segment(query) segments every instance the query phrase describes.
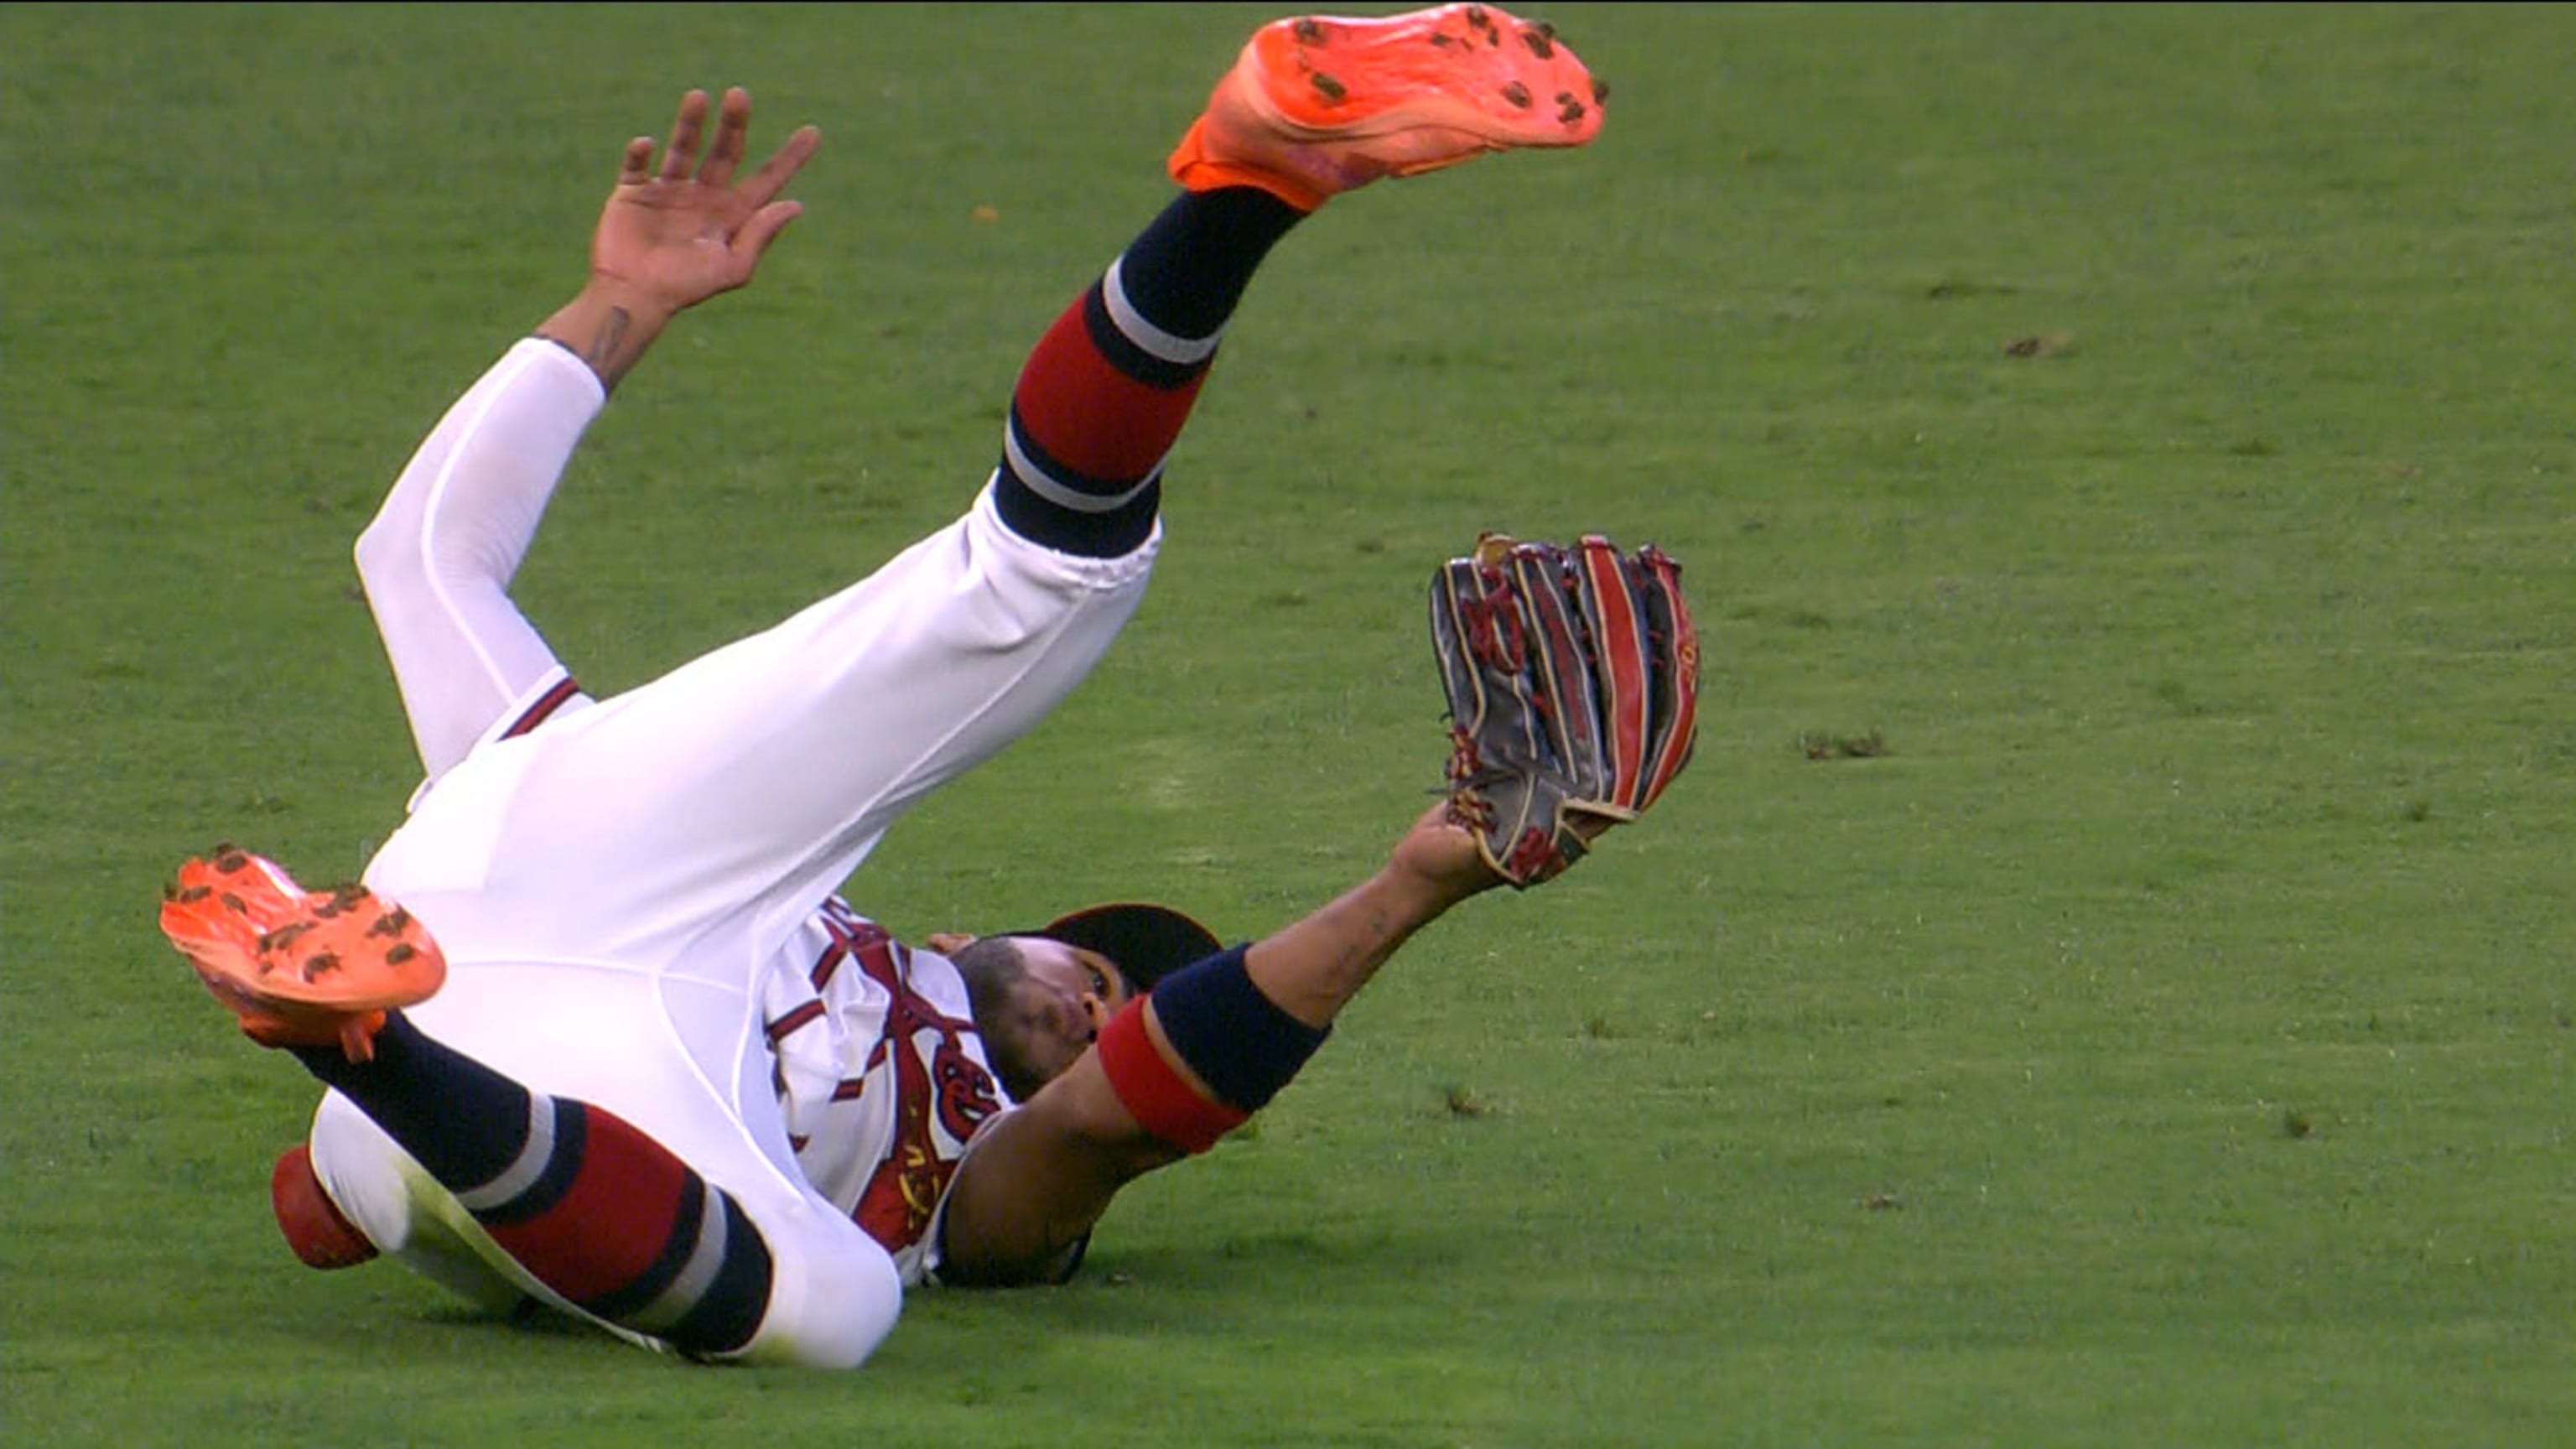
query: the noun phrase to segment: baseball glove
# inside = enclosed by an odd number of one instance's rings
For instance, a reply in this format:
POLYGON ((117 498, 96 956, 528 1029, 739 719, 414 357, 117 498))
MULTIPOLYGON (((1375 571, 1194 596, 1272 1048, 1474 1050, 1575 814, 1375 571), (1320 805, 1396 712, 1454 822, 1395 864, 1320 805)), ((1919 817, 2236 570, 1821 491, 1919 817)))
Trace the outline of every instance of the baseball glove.
POLYGON ((1587 534, 1571 547, 1487 533, 1471 555, 1446 562, 1430 588, 1432 638, 1448 703, 1452 745, 1446 783, 1450 818, 1476 835, 1486 862, 1516 890, 1559 875, 1585 853, 1589 836, 1608 824, 1633 820, 1656 800, 1689 760, 1695 740, 1698 646, 1677 563, 1652 545, 1625 554, 1604 537, 1587 534))

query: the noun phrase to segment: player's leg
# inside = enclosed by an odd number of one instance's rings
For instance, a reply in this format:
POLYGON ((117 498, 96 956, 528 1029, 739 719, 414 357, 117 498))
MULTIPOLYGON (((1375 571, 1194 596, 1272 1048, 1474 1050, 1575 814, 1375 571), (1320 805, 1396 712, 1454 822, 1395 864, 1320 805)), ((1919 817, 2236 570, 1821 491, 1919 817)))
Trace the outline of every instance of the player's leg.
MULTIPOLYGON (((370 873, 378 886, 405 900, 454 876, 540 878, 578 868, 591 912, 637 924, 707 910, 782 923, 798 918, 844 879, 894 819, 934 788, 994 753, 1039 721, 1094 667, 1139 602, 1155 555, 1162 460, 1188 417, 1225 322, 1265 252, 1302 214, 1258 189, 1179 196, 1059 318, 1034 349, 1016 386, 1000 464, 967 516, 850 587, 773 628, 691 662, 663 679, 563 720, 512 763, 492 765, 510 824, 488 862, 459 857, 443 824, 421 826, 444 840, 433 858, 398 835, 370 873)), ((436 817, 502 812, 481 781, 459 781, 421 806, 436 817)))
MULTIPOLYGON (((636 1341, 704 1358, 847 1367, 861 1362, 896 1322, 903 1290, 890 1257, 856 1225, 771 1169, 731 1118, 679 1063, 658 1074, 651 1131, 582 1097, 538 1092, 436 1042, 397 1011, 388 1020, 371 1061, 353 1064, 333 1048, 289 1048, 333 1093, 318 1112, 310 1144, 314 1177, 353 1228, 424 1275, 489 1306, 521 1293, 636 1341)), ((597 1095, 614 1095, 635 1064, 632 1055, 605 1073, 597 1095)), ((616 1050, 652 1057, 651 1043, 616 1050)))
MULTIPOLYGON (((1581 145, 1600 119, 1588 74, 1545 32, 1487 7, 1461 6, 1383 21, 1285 20, 1256 35, 1168 164, 1183 188, 1041 337, 1015 385, 1001 463, 968 516, 838 596, 555 728, 507 783, 514 829, 488 861, 427 860, 398 837, 379 864, 383 884, 548 869, 549 862, 578 861, 598 906, 628 920, 734 911, 779 929, 840 883, 904 809, 1031 728, 1091 670, 1139 602, 1156 543, 1163 461, 1186 423, 1233 311, 1274 243, 1339 191, 1516 147, 1581 145)), ((487 808, 461 795, 452 810, 487 808)))
POLYGON ((405 467, 355 547, 356 562, 427 775, 440 776, 497 725, 543 701, 557 706, 572 691, 552 651, 507 594, 572 451, 605 399, 592 370, 555 344, 532 339, 518 343, 451 406, 405 467))
POLYGON ((1161 464, 1183 426, 1227 324, 1260 262, 1295 223, 1337 195, 1383 178, 1443 169, 1496 150, 1584 145, 1600 130, 1599 88, 1552 31, 1482 5, 1456 5, 1375 20, 1304 17, 1265 25, 1246 46, 1166 165, 1184 189, 1045 336, 1020 377, 995 490, 1003 516, 1019 534, 1070 552, 1106 552, 1142 539, 1158 497, 1161 464))
POLYGON ((646 1133, 628 1118, 576 1097, 537 1092, 428 1037, 399 1012, 389 1015, 370 1061, 352 1064, 335 1047, 287 1048, 333 1090, 317 1111, 307 1151, 290 1154, 308 1210, 328 1213, 340 1234, 491 1310, 530 1298, 640 1344, 707 1358, 846 1368, 861 1363, 897 1321, 903 1291, 891 1258, 850 1220, 770 1171, 711 1099, 646 1133))
POLYGON ((307 1262, 317 1261, 299 1227, 341 1238, 325 1267, 364 1256, 353 1236, 370 1248, 417 1249, 432 1276, 488 1302, 496 1278, 631 1337, 706 1358, 750 1357, 845 1367, 860 1361, 891 1326, 901 1293, 891 1258, 793 1172, 766 1067, 754 1052, 695 1058, 673 1030, 662 985, 650 973, 607 963, 472 963, 451 971, 417 918, 356 887, 309 893, 257 856, 228 851, 188 866, 162 908, 162 928, 250 1037, 286 1052, 367 1118, 399 1153, 314 1136, 312 1157, 281 1162, 280 1221, 307 1262), (765 1105, 767 1142, 744 1105, 765 1105), (442 1022, 443 1041, 409 1013, 442 1022))

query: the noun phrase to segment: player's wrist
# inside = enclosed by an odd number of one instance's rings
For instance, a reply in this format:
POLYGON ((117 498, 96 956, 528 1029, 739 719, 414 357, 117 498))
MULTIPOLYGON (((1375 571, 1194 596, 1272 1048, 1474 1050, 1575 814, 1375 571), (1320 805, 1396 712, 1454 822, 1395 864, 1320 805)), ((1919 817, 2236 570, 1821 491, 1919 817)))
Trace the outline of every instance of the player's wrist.
POLYGON ((1402 920, 1407 930, 1426 924, 1461 903, 1505 883, 1505 879, 1487 862, 1472 835, 1443 821, 1424 820, 1410 832, 1372 882, 1373 892, 1391 917, 1402 920))
POLYGON ((625 315, 630 325, 658 330, 690 305, 658 290, 596 268, 587 280, 581 294, 582 299, 604 309, 612 309, 625 315))
POLYGON ((542 324, 536 334, 559 344, 591 367, 605 389, 613 390, 653 343, 673 315, 666 304, 647 291, 595 274, 590 284, 542 324))

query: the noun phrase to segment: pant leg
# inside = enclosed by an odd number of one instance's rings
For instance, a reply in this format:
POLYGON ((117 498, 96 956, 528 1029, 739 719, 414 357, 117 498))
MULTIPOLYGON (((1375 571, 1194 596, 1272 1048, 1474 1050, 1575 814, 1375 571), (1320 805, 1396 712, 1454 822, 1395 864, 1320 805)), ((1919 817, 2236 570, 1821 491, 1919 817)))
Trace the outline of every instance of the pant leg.
POLYGON ((936 787, 992 755, 1036 724, 1089 673, 1141 601, 1160 533, 1124 557, 1097 559, 1054 553, 1018 536, 1000 521, 988 486, 965 517, 900 554, 869 577, 766 631, 714 651, 653 682, 522 736, 485 745, 428 793, 369 868, 369 884, 419 913, 454 956, 607 958, 737 983, 842 883, 895 819, 936 787), (450 940, 433 898, 473 898, 477 942, 450 940))

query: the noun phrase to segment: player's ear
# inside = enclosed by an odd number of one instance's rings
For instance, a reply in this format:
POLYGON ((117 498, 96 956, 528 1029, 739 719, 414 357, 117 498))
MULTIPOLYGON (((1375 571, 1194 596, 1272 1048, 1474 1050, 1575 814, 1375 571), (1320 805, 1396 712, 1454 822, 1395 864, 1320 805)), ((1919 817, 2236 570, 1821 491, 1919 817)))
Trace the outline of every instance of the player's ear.
POLYGON ((931 951, 943 956, 953 956, 978 939, 972 934, 952 932, 933 932, 926 936, 924 943, 931 951))

